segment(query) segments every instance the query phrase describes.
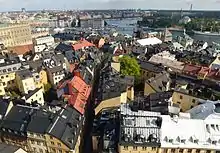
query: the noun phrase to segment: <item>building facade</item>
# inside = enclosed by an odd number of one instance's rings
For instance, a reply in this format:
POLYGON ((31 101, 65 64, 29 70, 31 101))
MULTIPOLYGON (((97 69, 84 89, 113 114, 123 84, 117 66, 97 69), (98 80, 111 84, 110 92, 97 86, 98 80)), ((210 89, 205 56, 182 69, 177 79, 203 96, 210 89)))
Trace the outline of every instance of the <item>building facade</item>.
POLYGON ((30 44, 32 44, 31 28, 30 27, 28 24, 24 24, 22 23, 20 24, 0 24, 0 42, 2 42, 5 46, 6 47, 20 46, 30 44))

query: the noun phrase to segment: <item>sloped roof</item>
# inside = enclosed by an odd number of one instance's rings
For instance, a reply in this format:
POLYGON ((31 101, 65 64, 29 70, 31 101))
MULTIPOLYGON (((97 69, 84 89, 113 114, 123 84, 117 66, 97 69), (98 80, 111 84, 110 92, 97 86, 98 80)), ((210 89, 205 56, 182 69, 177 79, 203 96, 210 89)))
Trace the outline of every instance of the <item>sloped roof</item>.
POLYGON ((95 46, 95 45, 91 43, 86 40, 82 40, 78 41, 75 45, 74 43, 72 46, 75 51, 86 47, 90 47, 95 46))
POLYGON ((30 44, 26 45, 12 47, 10 47, 7 49, 13 51, 13 53, 17 53, 19 55, 23 55, 28 52, 32 50, 33 50, 33 44, 30 44))
POLYGON ((160 44, 163 42, 161 40, 155 37, 151 38, 149 38, 141 39, 137 40, 137 41, 140 45, 144 46, 153 45, 160 44))

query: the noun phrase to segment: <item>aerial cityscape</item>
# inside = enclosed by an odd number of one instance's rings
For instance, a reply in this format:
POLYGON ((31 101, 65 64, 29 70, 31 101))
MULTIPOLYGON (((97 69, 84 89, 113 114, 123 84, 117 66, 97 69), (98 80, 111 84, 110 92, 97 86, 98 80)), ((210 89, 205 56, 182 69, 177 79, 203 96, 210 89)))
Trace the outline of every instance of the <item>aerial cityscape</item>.
POLYGON ((220 10, 220 1, 188 0, 167 0, 166 2, 141 0, 106 0, 58 1, 0 0, 0 153, 220 153, 220 10))

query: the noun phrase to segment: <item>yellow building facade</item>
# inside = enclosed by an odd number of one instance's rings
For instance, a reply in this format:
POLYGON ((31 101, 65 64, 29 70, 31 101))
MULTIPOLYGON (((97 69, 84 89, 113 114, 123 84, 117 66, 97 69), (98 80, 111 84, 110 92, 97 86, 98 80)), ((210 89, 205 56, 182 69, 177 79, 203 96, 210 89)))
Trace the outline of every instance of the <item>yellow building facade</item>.
POLYGON ((188 94, 182 92, 176 91, 175 90, 172 96, 172 102, 179 105, 180 108, 182 112, 188 111, 189 110, 194 107, 198 105, 198 104, 201 99, 198 98, 188 94))
POLYGON ((6 48, 7 47, 10 47, 23 45, 32 44, 32 40, 31 29, 29 25, 30 24, 26 24, 23 23, 19 24, 0 24, 0 42, 4 44, 6 48))
POLYGON ((15 72, 10 72, 12 73, 5 73, 0 75, 0 95, 4 95, 6 94, 5 90, 8 89, 15 89, 16 87, 15 72))
POLYGON ((216 153, 216 151, 214 150, 199 149, 195 149, 179 148, 165 148, 157 147, 141 146, 120 146, 119 144, 119 148, 118 152, 121 153, 216 153))
POLYGON ((33 75, 38 77, 34 77, 35 84, 36 88, 42 88, 45 93, 44 88, 44 84, 45 86, 48 82, 47 73, 46 71, 42 69, 43 70, 41 70, 38 72, 36 72, 36 75, 33 75))

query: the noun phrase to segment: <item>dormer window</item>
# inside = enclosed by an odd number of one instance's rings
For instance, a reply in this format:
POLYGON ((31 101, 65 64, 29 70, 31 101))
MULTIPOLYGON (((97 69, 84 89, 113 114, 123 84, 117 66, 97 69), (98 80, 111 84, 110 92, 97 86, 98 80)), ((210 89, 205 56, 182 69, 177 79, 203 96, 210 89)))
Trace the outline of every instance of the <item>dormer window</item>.
POLYGON ((169 143, 173 143, 173 139, 169 139, 169 143))
POLYGON ((193 142, 198 144, 198 139, 194 140, 193 142))
POLYGON ((185 143, 186 141, 187 140, 183 139, 182 138, 181 143, 185 143))
POLYGON ((217 144, 217 141, 212 141, 212 144, 215 145, 217 144))

